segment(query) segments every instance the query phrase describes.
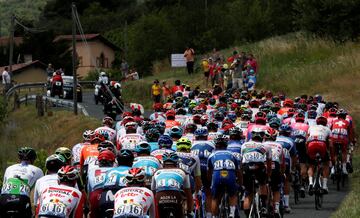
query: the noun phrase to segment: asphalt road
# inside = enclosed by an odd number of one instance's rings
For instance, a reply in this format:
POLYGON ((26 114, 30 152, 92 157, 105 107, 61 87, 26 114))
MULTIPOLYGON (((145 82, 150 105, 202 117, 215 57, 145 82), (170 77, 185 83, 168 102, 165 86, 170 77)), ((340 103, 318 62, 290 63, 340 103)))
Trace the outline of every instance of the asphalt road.
MULTIPOLYGON (((336 186, 333 185, 331 179, 329 182, 329 194, 324 196, 323 208, 320 210, 315 210, 314 201, 315 201, 314 196, 307 196, 303 199, 300 198, 299 204, 295 205, 294 200, 290 195, 290 206, 292 210, 290 214, 285 214, 285 217, 294 218, 312 218, 314 217, 319 218, 323 218, 330 217, 332 213, 336 210, 344 198, 346 196, 349 184, 347 182, 345 189, 336 192, 336 186)), ((83 101, 82 103, 88 112, 90 116, 94 117, 98 119, 102 119, 104 117, 101 104, 96 105, 93 97, 93 93, 88 92, 83 94, 83 101)))

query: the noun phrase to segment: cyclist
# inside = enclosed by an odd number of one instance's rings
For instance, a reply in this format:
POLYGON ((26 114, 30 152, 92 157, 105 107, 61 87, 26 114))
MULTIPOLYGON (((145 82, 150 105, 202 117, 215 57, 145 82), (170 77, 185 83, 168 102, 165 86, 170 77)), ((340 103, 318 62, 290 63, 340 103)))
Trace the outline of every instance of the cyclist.
POLYGON ((184 137, 179 139, 176 143, 177 152, 176 152, 179 158, 179 161, 178 166, 182 169, 187 173, 189 174, 192 190, 195 190, 195 193, 198 193, 202 185, 201 180, 200 160, 199 160, 198 156, 190 152, 191 150, 192 145, 191 141, 187 138, 184 137))
MULTIPOLYGON (((235 153, 240 154, 241 152, 241 146, 244 142, 244 138, 242 130, 238 127, 234 127, 229 130, 229 140, 228 144, 227 149, 228 150, 235 153)), ((240 157, 237 158, 240 160, 240 157)))
POLYGON ((285 124, 282 124, 279 129, 279 135, 276 139, 276 142, 280 143, 282 146, 284 150, 285 161, 286 167, 285 173, 286 177, 284 183, 284 209, 286 213, 290 213, 291 211, 289 204, 290 184, 291 170, 296 168, 297 162, 297 152, 294 141, 291 137, 292 129, 289 125, 285 124))
POLYGON ((117 156, 118 167, 110 169, 106 173, 105 178, 102 184, 102 191, 101 196, 98 203, 99 207, 99 212, 103 217, 107 210, 113 209, 114 205, 114 196, 116 192, 126 186, 126 182, 125 177, 128 171, 131 167, 133 163, 134 156, 131 150, 126 149, 122 149, 117 156))
POLYGON ((175 150, 176 150, 176 142, 182 137, 183 133, 183 132, 182 128, 178 127, 179 126, 174 126, 173 128, 172 126, 168 133, 171 138, 172 138, 173 142, 172 149, 175 150))
POLYGON ((172 214, 173 217, 178 218, 184 218, 184 207, 183 209, 184 194, 185 194, 187 210, 187 214, 193 215, 193 198, 191 193, 191 189, 189 175, 187 174, 181 169, 177 167, 178 162, 179 158, 175 152, 170 153, 164 153, 162 158, 163 160, 163 169, 157 170, 152 178, 151 188, 155 195, 155 200, 159 217, 168 217, 172 214))
POLYGON ((214 139, 217 136, 218 132, 218 124, 216 122, 212 121, 208 121, 206 125, 208 132, 208 139, 209 141, 214 139))
POLYGON ((79 177, 78 171, 73 167, 68 165, 61 168, 57 173, 58 177, 59 184, 48 187, 43 191, 40 197, 42 201, 39 201, 38 206, 39 211, 37 215, 39 218, 44 217, 44 218, 51 217, 60 217, 79 218, 83 218, 83 206, 84 202, 82 197, 82 193, 77 189, 75 187, 77 180, 79 177))
MULTIPOLYGON (((317 125, 309 127, 308 134, 307 149, 307 153, 309 160, 308 172, 309 182, 309 195, 312 196, 313 194, 313 186, 314 182, 313 178, 314 172, 314 162, 316 158, 316 154, 318 153, 320 154, 323 166, 323 174, 322 185, 323 193, 326 194, 328 193, 327 181, 329 176, 329 157, 328 150, 333 151, 333 146, 331 140, 329 140, 331 134, 331 130, 327 126, 327 118, 321 116, 316 119, 317 125)), ((334 154, 331 154, 331 159, 334 163, 334 154)))
POLYGON ((151 147, 151 151, 153 151, 157 149, 158 149, 158 141, 160 137, 161 134, 160 133, 158 129, 156 128, 152 128, 150 129, 146 132, 145 137, 147 141, 151 147))
POLYGON ((255 178, 259 184, 259 191, 260 203, 259 207, 262 215, 267 215, 268 212, 266 208, 268 195, 266 182, 268 178, 271 174, 271 168, 272 158, 271 150, 266 148, 263 144, 263 140, 265 135, 264 129, 256 128, 251 131, 251 140, 243 144, 241 150, 242 159, 243 179, 243 183, 247 194, 244 199, 243 208, 246 216, 249 216, 251 204, 253 199, 255 190, 253 188, 253 183, 255 178))
POLYGON ((98 158, 98 166, 96 166, 89 168, 87 182, 88 180, 87 186, 87 190, 89 194, 90 212, 90 217, 94 218, 102 216, 100 215, 98 202, 101 196, 102 190, 102 186, 105 179, 106 172, 113 168, 115 160, 115 155, 112 151, 105 149, 101 151, 100 152, 98 158))
POLYGON ((214 140, 215 145, 215 149, 208 159, 208 178, 211 179, 211 212, 213 217, 218 216, 219 202, 223 196, 226 190, 229 196, 229 200, 230 210, 229 217, 235 217, 236 206, 238 198, 237 199, 238 188, 237 183, 240 179, 240 166, 238 165, 238 161, 232 152, 226 150, 228 141, 227 135, 219 134, 214 140))
POLYGON ((58 183, 58 177, 57 173, 60 168, 66 165, 66 161, 63 157, 63 156, 56 154, 54 154, 47 157, 45 164, 47 171, 46 175, 37 180, 35 185, 34 192, 34 204, 36 205, 42 192, 44 191, 46 187, 48 187, 52 185, 57 185, 58 183))
POLYGON ((165 115, 166 115, 166 119, 165 123, 166 125, 166 129, 169 129, 174 126, 181 126, 181 124, 177 121, 175 120, 176 112, 173 110, 168 110, 165 115))
POLYGON ((258 128, 262 129, 264 132, 270 128, 270 127, 266 125, 266 114, 264 112, 260 111, 255 114, 254 123, 250 123, 248 126, 247 131, 247 140, 249 140, 253 137, 251 137, 251 133, 253 129, 258 128))
POLYGON ((176 151, 172 149, 173 143, 172 138, 170 136, 166 135, 161 135, 158 141, 158 143, 159 149, 157 149, 151 152, 151 156, 153 156, 160 160, 162 160, 162 157, 164 153, 169 153, 174 152, 176 151))
POLYGON ((75 166, 79 171, 80 169, 80 161, 81 149, 85 146, 90 144, 90 142, 91 138, 94 133, 92 130, 85 130, 83 134, 83 142, 81 143, 76 144, 72 149, 72 155, 73 153, 72 162, 73 166, 75 166))
POLYGON ((132 167, 135 168, 142 168, 145 173, 146 177, 145 181, 146 187, 150 187, 151 183, 151 179, 154 174, 156 170, 157 170, 163 167, 157 158, 153 156, 150 156, 151 151, 151 147, 149 143, 147 142, 140 142, 136 147, 135 151, 136 151, 137 156, 134 160, 132 167))
MULTIPOLYGON (((207 164, 208 158, 211 154, 215 147, 212 141, 208 141, 208 132, 206 127, 202 127, 202 128, 197 129, 194 134, 195 136, 195 140, 191 148, 191 152, 195 155, 197 155, 200 161, 201 179, 202 184, 203 186, 203 190, 205 194, 207 199, 211 199, 211 189, 210 191, 211 180, 208 179, 207 174, 207 164)), ((211 217, 211 204, 210 206, 211 201, 207 200, 206 203, 206 209, 207 217, 211 217)))
POLYGON ((155 103, 153 106, 154 113, 151 114, 149 118, 151 119, 149 120, 159 120, 164 122, 166 121, 166 117, 163 111, 163 105, 160 103, 155 103))
POLYGON ((8 167, 5 172, 3 182, 0 198, 0 217, 9 217, 9 212, 14 210, 17 214, 13 217, 27 217, 31 218, 32 216, 30 197, 30 193, 35 184, 37 180, 43 176, 43 173, 41 169, 33 165, 33 164, 37 157, 36 153, 34 149, 29 147, 23 147, 18 150, 19 163, 8 167))
POLYGON ((65 147, 60 147, 55 150, 55 154, 60 155, 65 159, 66 163, 66 165, 72 165, 72 152, 69 148, 65 147))
POLYGON ((274 212, 277 218, 280 218, 280 207, 279 209, 280 203, 280 188, 282 181, 282 176, 285 171, 285 159, 282 146, 279 142, 275 142, 277 136, 277 132, 272 129, 270 129, 265 132, 265 142, 263 143, 264 147, 271 151, 272 162, 271 171, 272 169, 271 174, 270 187, 273 194, 273 198, 274 212))
POLYGON ((111 140, 109 141, 115 142, 116 136, 116 131, 113 129, 114 125, 114 120, 110 117, 107 116, 103 118, 102 123, 104 125, 94 130, 95 133, 98 133, 104 135, 106 140, 111 140))
POLYGON ((191 141, 195 140, 194 139, 194 133, 197 129, 197 125, 193 123, 188 123, 185 127, 185 133, 184 137, 188 138, 191 141))
POLYGON ((127 172, 126 177, 126 181, 127 187, 120 190, 115 194, 114 207, 114 218, 135 217, 145 217, 148 213, 150 217, 155 217, 155 207, 154 196, 151 190, 144 187, 145 183, 146 174, 143 169, 139 168, 132 168, 127 172))
POLYGON ((138 126, 136 122, 127 122, 125 125, 126 134, 122 136, 118 135, 117 136, 117 148, 118 150, 123 149, 128 149, 133 151, 138 143, 145 140, 145 139, 141 134, 137 133, 137 130, 138 126))

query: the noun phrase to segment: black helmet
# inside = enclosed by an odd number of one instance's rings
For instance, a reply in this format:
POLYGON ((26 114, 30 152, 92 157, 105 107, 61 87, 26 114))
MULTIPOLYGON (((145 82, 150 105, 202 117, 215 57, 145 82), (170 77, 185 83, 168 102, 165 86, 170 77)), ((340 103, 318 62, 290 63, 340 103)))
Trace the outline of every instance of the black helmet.
POLYGON ((131 150, 127 149, 121 149, 118 154, 117 157, 117 161, 119 166, 123 165, 128 166, 132 166, 134 158, 134 155, 131 150))
POLYGON ((46 160, 46 164, 45 162, 46 168, 47 170, 52 172, 56 172, 62 167, 66 165, 66 160, 62 155, 54 154, 52 155, 50 155, 46 160))
POLYGON ((29 147, 23 147, 18 150, 18 156, 20 160, 29 161, 35 161, 37 157, 36 152, 33 148, 29 147))

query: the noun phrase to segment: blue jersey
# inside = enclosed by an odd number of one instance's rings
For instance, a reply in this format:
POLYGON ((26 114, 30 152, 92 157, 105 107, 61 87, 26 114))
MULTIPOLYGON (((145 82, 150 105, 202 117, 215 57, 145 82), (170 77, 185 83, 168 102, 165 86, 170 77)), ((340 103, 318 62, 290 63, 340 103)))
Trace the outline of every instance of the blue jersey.
POLYGON ((230 140, 228 143, 227 150, 238 153, 241 153, 241 147, 244 142, 244 140, 230 140))
POLYGON ((142 168, 145 172, 147 177, 152 177, 156 170, 157 170, 162 167, 158 159, 152 156, 139 156, 134 159, 133 165, 132 167, 138 168, 142 168))
POLYGON ((223 150, 216 150, 209 156, 208 163, 208 169, 210 169, 216 171, 234 171, 238 169, 238 161, 234 155, 231 151, 223 150))
POLYGON ((290 158, 286 156, 288 156, 292 157, 297 155, 297 152, 294 141, 291 137, 282 136, 281 135, 277 137, 276 142, 280 143, 281 144, 283 148, 287 150, 289 155, 286 155, 285 153, 285 158, 290 158))
POLYGON ((128 171, 131 167, 125 166, 119 166, 107 172, 103 183, 103 189, 118 189, 126 186, 126 182, 125 177, 128 171))
POLYGON ((215 148, 213 143, 210 141, 195 141, 191 148, 191 153, 198 156, 200 161, 201 171, 206 171, 207 169, 207 162, 209 157, 215 148))
POLYGON ((151 148, 151 152, 155 150, 159 149, 158 143, 156 142, 148 142, 151 148))
POLYGON ((183 191, 181 190, 190 188, 189 175, 185 173, 182 169, 176 168, 169 168, 165 169, 161 169, 157 170, 152 178, 151 190, 158 192, 161 191, 166 191, 170 190, 175 191, 183 191))

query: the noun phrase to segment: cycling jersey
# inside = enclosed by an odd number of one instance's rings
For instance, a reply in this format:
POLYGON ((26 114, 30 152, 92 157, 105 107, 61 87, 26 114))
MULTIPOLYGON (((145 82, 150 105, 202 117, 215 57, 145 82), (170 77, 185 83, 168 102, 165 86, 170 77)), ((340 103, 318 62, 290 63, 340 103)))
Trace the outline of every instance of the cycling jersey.
POLYGON ((230 140, 228 143, 227 150, 231 151, 238 161, 240 165, 241 162, 241 147, 244 142, 244 140, 230 140))
POLYGON ((215 138, 218 134, 218 132, 209 132, 208 136, 208 140, 211 141, 215 139, 215 138))
POLYGON ((254 163, 264 163, 267 159, 267 158, 271 156, 270 150, 267 149, 262 143, 253 141, 252 140, 248 142, 245 142, 242 146, 241 150, 242 162, 243 164, 254 163))
POLYGON ((87 167, 93 166, 98 164, 97 159, 99 152, 97 148, 98 148, 98 144, 90 144, 85 146, 81 149, 80 162, 80 168, 83 169, 84 167, 85 166, 89 166, 87 167))
POLYGON ((164 122, 166 121, 166 117, 164 113, 162 112, 153 112, 155 113, 151 114, 149 118, 151 119, 149 120, 156 120, 164 122))
POLYGON ((155 150, 159 149, 158 143, 156 142, 148 142, 151 148, 151 152, 155 150))
POLYGON ((194 188, 194 177, 200 177, 201 175, 200 165, 200 161, 198 157, 195 154, 182 152, 176 152, 179 157, 179 161, 178 164, 179 168, 183 169, 184 171, 190 175, 191 185, 192 188, 194 188))
POLYGON ((116 137, 116 131, 113 129, 106 126, 101 126, 103 127, 100 127, 94 130, 95 133, 98 133, 104 136, 106 139, 107 140, 114 142, 116 137))
POLYGON ((185 173, 182 169, 176 168, 168 168, 164 169, 161 169, 157 170, 152 178, 151 188, 152 190, 157 192, 164 191, 181 191, 184 189, 190 189, 190 182, 189 175, 185 173))
POLYGON ((155 217, 155 209, 154 196, 151 190, 143 187, 128 187, 120 190, 115 194, 114 209, 114 214, 113 218, 123 217, 127 216, 140 217, 145 217, 149 213, 149 217, 155 217))
POLYGON ((117 137, 117 148, 118 150, 122 149, 126 149, 135 150, 135 146, 141 142, 141 141, 145 141, 145 139, 142 135, 135 133, 131 133, 133 134, 127 134, 123 136, 119 137, 117 137))
POLYGON ((58 185, 58 177, 57 173, 53 173, 55 174, 46 175, 37 180, 36 185, 35 183, 34 194, 34 203, 37 204, 40 196, 43 191, 48 187, 56 185, 58 185))
POLYGON ((295 145, 295 144, 292 138, 280 135, 276 138, 276 142, 280 143, 284 149, 286 149, 288 152, 285 153, 285 157, 286 159, 290 159, 290 157, 293 157, 297 155, 297 151, 295 145), (289 155, 286 154, 288 153, 289 155))
POLYGON ((346 120, 340 119, 335 119, 331 127, 331 139, 336 141, 337 140, 341 141, 343 140, 348 142, 350 130, 349 132, 350 127, 350 123, 346 120))
POLYGON ((308 141, 322 141, 326 142, 331 134, 331 130, 326 126, 320 125, 316 125, 314 126, 310 126, 308 132, 308 141))
POLYGON ((271 141, 267 141, 263 143, 262 143, 264 147, 268 150, 271 150, 271 158, 273 162, 276 162, 280 164, 280 165, 284 163, 284 158, 283 148, 281 144, 277 142, 271 141))
POLYGON ((133 166, 131 167, 141 168, 143 169, 148 177, 152 177, 156 170, 160 169, 162 167, 159 161, 156 157, 150 156, 139 156, 134 159, 133 166))
POLYGON ((30 196, 30 192, 37 180, 43 176, 43 173, 41 169, 33 165, 25 163, 26 162, 21 162, 21 163, 10 166, 5 171, 1 193, 2 194, 21 195, 29 197, 30 196))
POLYGON ((104 184, 106 173, 110 170, 114 168, 112 167, 104 167, 94 166, 88 169, 87 178, 87 192, 89 193, 93 191, 103 187, 103 182, 104 184))
POLYGON ((160 149, 159 149, 152 151, 150 155, 155 157, 159 160, 161 161, 162 159, 162 155, 165 153, 170 153, 175 152, 175 150, 164 148, 160 149))
POLYGON ((75 166, 80 164, 81 151, 84 146, 87 146, 91 144, 87 142, 85 143, 79 143, 73 146, 72 151, 72 162, 74 166, 75 164, 75 166))
POLYGON ((125 177, 128 171, 131 167, 125 166, 121 166, 108 170, 105 176, 102 186, 104 190, 110 189, 111 190, 117 190, 121 188, 126 186, 126 181, 125 177))
MULTIPOLYGON (((210 141, 195 141, 191 148, 191 152, 195 155, 197 155, 200 161, 201 172, 206 172, 207 168, 207 163, 208 159, 212 152, 215 148, 214 144, 210 141)), ((205 173, 201 173, 203 174, 205 173)))
POLYGON ((38 216, 40 217, 44 216, 45 217, 55 217, 78 218, 83 218, 83 210, 82 193, 75 188, 64 185, 54 185, 45 189, 41 195, 41 199, 38 204, 38 216))

